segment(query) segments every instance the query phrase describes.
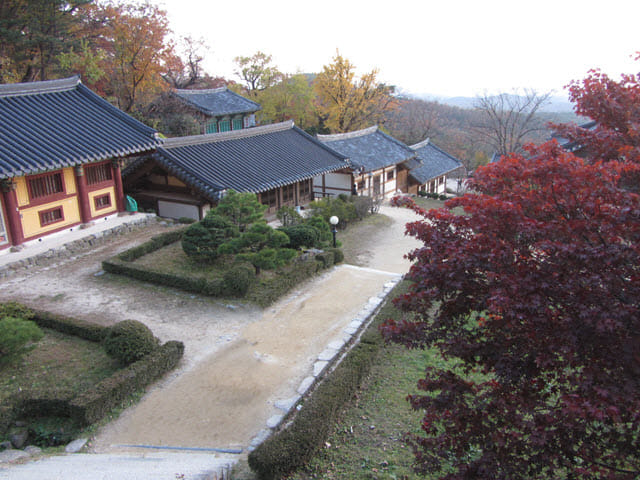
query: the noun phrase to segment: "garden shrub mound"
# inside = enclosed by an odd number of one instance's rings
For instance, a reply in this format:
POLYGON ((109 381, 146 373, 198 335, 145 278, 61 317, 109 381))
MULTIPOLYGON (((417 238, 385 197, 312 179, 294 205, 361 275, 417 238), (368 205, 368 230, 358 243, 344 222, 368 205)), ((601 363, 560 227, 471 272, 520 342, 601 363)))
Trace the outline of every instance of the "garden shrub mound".
POLYGON ((107 353, 121 362, 122 364, 127 365, 139 360, 156 349, 159 343, 149 328, 141 322, 134 320, 124 320, 110 327, 104 341, 104 347, 107 353))
MULTIPOLYGON (((393 307, 389 302, 379 312, 374 320, 362 334, 359 343, 355 344, 330 375, 320 382, 299 411, 292 410, 293 418, 279 431, 275 433, 249 454, 248 461, 251 468, 257 475, 260 480, 275 480, 287 475, 306 464, 315 453, 324 443, 347 403, 351 401, 368 373, 370 366, 385 342, 377 329, 387 317, 393 307)), ((406 289, 408 282, 404 282, 389 294, 394 297, 400 294, 402 289, 406 289)))
MULTIPOLYGON (((68 392, 48 391, 46 397, 38 398, 30 397, 24 392, 10 398, 0 405, 0 433, 5 432, 16 419, 25 419, 35 426, 32 428, 34 437, 44 446, 50 446, 62 438, 57 430, 52 433, 42 426, 48 423, 38 419, 45 417, 58 418, 58 424, 69 419, 67 423, 85 426, 97 422, 114 408, 120 405, 133 394, 141 390, 177 366, 184 353, 184 346, 182 342, 170 341, 160 346, 148 328, 139 322, 130 320, 121 322, 112 327, 104 327, 87 322, 42 311, 32 311, 20 305, 39 326, 58 331, 66 335, 74 335, 93 342, 108 344, 110 336, 119 355, 128 362, 134 362, 81 393, 69 398, 68 392)), ((7 304, 0 304, 1 309, 7 304)))

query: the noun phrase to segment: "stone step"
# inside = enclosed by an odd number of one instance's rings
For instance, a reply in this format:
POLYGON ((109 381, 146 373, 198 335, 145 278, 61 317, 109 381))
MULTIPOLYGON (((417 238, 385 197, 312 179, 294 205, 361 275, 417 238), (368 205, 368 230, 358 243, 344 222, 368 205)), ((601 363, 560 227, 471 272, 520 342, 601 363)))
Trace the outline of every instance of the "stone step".
POLYGON ((228 480, 232 466, 238 461, 238 456, 196 453, 152 452, 145 454, 75 454, 46 457, 19 465, 13 464, 0 465, 0 479, 23 480, 109 480, 113 479, 124 480, 228 480))

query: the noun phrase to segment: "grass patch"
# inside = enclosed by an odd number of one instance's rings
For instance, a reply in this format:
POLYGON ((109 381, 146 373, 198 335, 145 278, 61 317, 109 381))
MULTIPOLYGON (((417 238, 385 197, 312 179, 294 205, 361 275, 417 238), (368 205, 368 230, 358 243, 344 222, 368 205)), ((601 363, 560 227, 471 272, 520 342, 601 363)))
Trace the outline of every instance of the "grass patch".
POLYGON ((210 264, 194 261, 185 254, 180 241, 162 247, 158 250, 151 252, 135 260, 132 264, 154 271, 198 278, 205 278, 210 279, 217 278, 221 278, 231 262, 226 258, 222 257, 210 264))
POLYGON ((21 392, 25 393, 30 397, 40 398, 50 396, 52 392, 59 392, 61 397, 72 398, 114 373, 120 368, 117 362, 108 356, 100 344, 48 329, 42 329, 46 336, 36 344, 35 348, 20 359, 0 369, 0 405, 4 405, 10 397, 21 392))
POLYGON ((413 199, 415 203, 419 206, 428 210, 431 209, 436 209, 444 207, 445 201, 437 200, 425 197, 416 196, 413 199))
POLYGON ((425 365, 437 363, 440 354, 432 350, 408 350, 398 345, 391 345, 383 348, 377 359, 354 404, 344 412, 343 418, 334 428, 324 447, 304 469, 291 476, 291 480, 326 479, 362 479, 415 478, 412 468, 414 456, 403 440, 405 433, 419 433, 421 414, 412 410, 406 400, 407 393, 417 393, 416 381, 423 376, 425 365))

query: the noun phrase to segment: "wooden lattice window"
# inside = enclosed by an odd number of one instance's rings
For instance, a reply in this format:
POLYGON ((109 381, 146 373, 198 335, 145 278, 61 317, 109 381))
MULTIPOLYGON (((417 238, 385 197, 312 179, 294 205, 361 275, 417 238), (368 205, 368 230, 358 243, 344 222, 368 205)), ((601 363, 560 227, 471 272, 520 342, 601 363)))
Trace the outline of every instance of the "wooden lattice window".
POLYGON ((63 210, 62 206, 38 212, 41 226, 44 227, 44 226, 59 222, 64 220, 63 210))
POLYGON ((287 185, 289 186, 282 187, 283 193, 283 202, 288 202, 293 200, 294 198, 295 189, 295 185, 287 185))
POLYGON ((56 172, 34 177, 28 179, 29 190, 31 199, 40 199, 60 193, 64 193, 64 185, 62 172, 56 172))
POLYGON ((113 177, 111 165, 108 163, 102 163, 104 164, 92 165, 85 167, 85 170, 87 185, 93 185, 105 182, 111 181, 113 177))
POLYGON ((277 205, 277 201, 276 190, 268 190, 270 191, 263 192, 261 195, 261 203, 262 203, 270 207, 274 207, 277 205))
POLYGON ((239 130, 243 128, 243 123, 242 118, 236 118, 238 119, 233 119, 233 121, 232 126, 233 130, 239 130))
POLYGON ((387 181, 389 181, 393 179, 394 177, 394 171, 392 170, 387 172, 387 181))
POLYGON ((311 180, 305 180, 300 183, 300 195, 302 196, 306 196, 310 195, 311 189, 311 180))
POLYGON ((109 207, 111 206, 111 196, 108 194, 98 196, 94 197, 94 201, 95 209, 97 210, 109 207))
POLYGON ((231 125, 229 120, 224 120, 219 122, 219 132, 226 132, 231 130, 231 125))

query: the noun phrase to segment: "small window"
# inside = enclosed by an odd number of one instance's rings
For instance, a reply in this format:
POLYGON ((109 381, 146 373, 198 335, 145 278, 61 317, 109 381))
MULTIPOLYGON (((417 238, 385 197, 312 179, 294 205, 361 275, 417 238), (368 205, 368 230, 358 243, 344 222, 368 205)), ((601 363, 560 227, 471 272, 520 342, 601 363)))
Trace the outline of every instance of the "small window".
POLYGON ((111 206, 111 196, 108 194, 104 194, 106 195, 102 195, 94 197, 94 201, 95 209, 97 210, 109 207, 111 206))
POLYGON ((39 212, 40 223, 41 227, 62 221, 64 218, 63 214, 62 207, 56 207, 56 208, 45 210, 39 212))
POLYGON ((276 206, 277 198, 276 194, 276 190, 270 190, 261 194, 261 203, 262 203, 270 207, 272 207, 276 206))
POLYGON ((60 193, 64 193, 64 186, 62 174, 61 172, 57 172, 48 174, 35 177, 28 180, 30 195, 31 199, 39 199, 60 193))
POLYGON ((85 171, 87 185, 95 185, 100 183, 107 182, 111 181, 113 177, 112 174, 112 169, 110 163, 102 163, 104 164, 86 166, 85 171))
POLYGON ((283 202, 288 202, 293 201, 294 197, 295 187, 295 185, 287 185, 289 186, 282 187, 283 193, 283 202))
POLYGON ((231 130, 230 120, 224 120, 219 122, 219 132, 226 132, 231 130))
POLYGON ((392 180, 394 177, 394 170, 392 170, 387 172, 387 181, 392 180))
POLYGON ((310 194, 311 190, 311 180, 305 180, 300 183, 300 195, 303 196, 307 196, 310 194))
POLYGON ((243 128, 243 123, 242 118, 236 118, 238 119, 233 119, 233 121, 232 126, 233 130, 239 130, 243 128))
POLYGON ((361 191, 365 190, 366 186, 366 184, 365 180, 359 181, 357 189, 360 191, 361 191))
POLYGON ((216 120, 210 120, 206 123, 205 128, 205 133, 209 134, 212 133, 217 133, 217 124, 216 120))

